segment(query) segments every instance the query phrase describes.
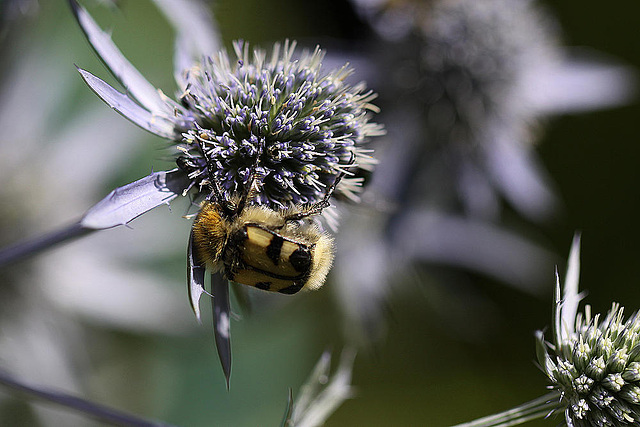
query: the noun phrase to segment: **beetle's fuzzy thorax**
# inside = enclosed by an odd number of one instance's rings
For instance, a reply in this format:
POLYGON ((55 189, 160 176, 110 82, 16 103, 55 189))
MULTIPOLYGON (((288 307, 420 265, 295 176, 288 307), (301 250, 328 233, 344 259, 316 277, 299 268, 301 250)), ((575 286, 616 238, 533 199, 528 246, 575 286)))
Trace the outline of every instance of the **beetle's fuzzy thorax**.
POLYGON ((197 255, 199 259, 203 261, 212 272, 220 271, 222 266, 221 261, 225 246, 227 245, 228 238, 232 230, 232 223, 222 215, 221 207, 217 203, 207 202, 203 202, 201 209, 194 222, 192 232, 197 255))

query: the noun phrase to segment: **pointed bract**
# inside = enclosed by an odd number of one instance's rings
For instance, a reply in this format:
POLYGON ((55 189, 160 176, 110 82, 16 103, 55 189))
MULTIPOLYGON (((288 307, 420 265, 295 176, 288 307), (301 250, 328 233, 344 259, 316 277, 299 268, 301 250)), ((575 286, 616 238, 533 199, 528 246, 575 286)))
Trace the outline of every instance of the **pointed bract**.
POLYGON ((552 330, 553 338, 555 343, 562 342, 564 334, 562 320, 562 307, 563 303, 562 300, 561 285, 558 271, 556 266, 555 275, 556 281, 554 289, 554 293, 552 309, 552 330))
POLYGON ((205 276, 206 268, 198 258, 193 242, 193 232, 191 232, 188 243, 187 258, 187 280, 189 300, 193 311, 199 323, 201 323, 201 319, 199 303, 201 297, 203 293, 206 293, 205 288, 205 276))
POLYGON ((539 221, 550 218, 557 209, 560 204, 558 197, 552 189, 551 180, 547 175, 540 163, 536 158, 532 147, 524 144, 517 144, 513 142, 519 139, 518 135, 512 133, 513 129, 497 126, 487 139, 486 144, 481 150, 486 162, 490 167, 488 171, 493 183, 501 190, 504 197, 508 200, 524 215, 534 220, 539 221))
POLYGON ((351 383, 352 370, 356 354, 354 349, 346 349, 342 352, 339 364, 334 373, 330 374, 331 354, 325 351, 307 380, 300 390, 298 399, 296 399, 289 421, 290 425, 298 427, 318 427, 323 425, 331 414, 347 399, 352 398, 353 390, 351 383))
POLYGON ((157 89, 147 81, 145 77, 128 61, 112 41, 109 34, 101 30, 85 9, 74 0, 69 0, 71 7, 78 22, 89 42, 100 58, 110 70, 113 75, 136 100, 149 111, 156 113, 172 114, 172 109, 161 97, 157 89))
POLYGON ((175 169, 168 172, 155 172, 139 180, 116 189, 86 212, 80 222, 83 227, 91 229, 106 229, 127 224, 135 218, 160 205, 167 204, 172 200, 183 193, 190 183, 182 171, 175 169))
POLYGON ((528 74, 526 83, 522 84, 523 97, 530 100, 534 109, 541 115, 564 114, 573 114, 629 104, 637 97, 638 87, 638 80, 637 71, 610 58, 602 58, 603 55, 593 52, 578 52, 574 49, 559 62, 550 65, 539 67, 528 74))
POLYGON ((416 260, 443 262, 487 274, 522 290, 533 293, 538 292, 543 279, 544 270, 539 267, 546 265, 551 269, 553 257, 550 252, 515 233, 478 219, 449 215, 433 210, 405 209, 402 220, 394 224, 394 242, 402 246, 404 255, 416 260), (500 265, 495 265, 489 261, 493 256, 503 261, 500 265), (478 251, 479 246, 486 250, 478 251))
POLYGON ((289 388, 288 393, 288 395, 287 404, 285 408, 285 412, 281 423, 281 427, 291 427, 291 417, 293 405, 293 393, 291 388, 289 388))
POLYGON ((108 105, 129 120, 143 129, 164 138, 175 138, 174 124, 159 116, 156 116, 151 112, 140 106, 126 95, 118 91, 102 80, 89 72, 79 68, 78 70, 86 84, 108 105))
POLYGON ((581 237, 579 233, 575 233, 568 260, 567 271, 566 271, 564 287, 562 309, 562 326, 570 333, 574 333, 576 315, 578 310, 579 301, 583 298, 579 293, 580 257, 580 243, 581 237))
POLYGON ((228 389, 230 385, 230 380, 232 360, 230 337, 230 311, 229 284, 227 280, 219 274, 211 274, 211 292, 213 296, 212 300, 214 335, 216 346, 228 389))
POLYGON ((185 71, 190 69, 204 58, 220 50, 221 42, 219 32, 209 10, 204 2, 189 0, 155 0, 155 2, 176 30, 176 48, 174 60, 174 76, 181 90, 186 89, 185 71))

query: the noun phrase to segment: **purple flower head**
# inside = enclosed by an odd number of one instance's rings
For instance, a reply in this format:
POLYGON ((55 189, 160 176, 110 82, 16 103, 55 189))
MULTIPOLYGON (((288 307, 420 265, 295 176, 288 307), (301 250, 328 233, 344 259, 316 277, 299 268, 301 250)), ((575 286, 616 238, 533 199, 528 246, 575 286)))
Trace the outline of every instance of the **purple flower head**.
MULTIPOLYGON (((242 190, 253 168, 257 163, 262 187, 256 198, 256 202, 274 207, 283 207, 293 204, 312 203, 321 199, 337 175, 354 163, 366 167, 373 162, 362 147, 368 136, 379 133, 379 126, 368 122, 368 111, 375 108, 369 103, 376 95, 366 91, 363 83, 352 87, 344 81, 351 71, 347 66, 326 73, 320 68, 324 54, 318 47, 312 53, 304 52, 296 59, 295 43, 276 44, 270 54, 258 49, 250 50, 248 43, 239 41, 234 44, 234 58, 223 52, 213 57, 207 57, 183 73, 186 89, 180 96, 179 120, 183 127, 178 149, 183 153, 178 159, 178 165, 189 174, 191 181, 207 192, 202 183, 209 177, 207 165, 215 167, 211 172, 222 189, 231 194, 242 190)), ((358 179, 346 176, 337 190, 353 199, 360 189, 358 179)))
MULTIPOLYGON (((351 167, 370 169, 374 161, 363 147, 369 137, 383 132, 380 126, 369 122, 369 112, 377 109, 370 103, 376 96, 362 84, 350 85, 346 80, 352 71, 347 65, 329 72, 322 69, 323 51, 318 47, 312 52, 296 52, 296 42, 276 43, 270 53, 256 49, 241 41, 234 43, 234 56, 219 48, 216 40, 205 43, 193 35, 198 32, 195 22, 189 32, 179 25, 175 69, 175 75, 179 90, 175 100, 168 97, 149 83, 123 56, 106 33, 102 31, 84 9, 74 3, 76 16, 90 43, 128 93, 121 93, 87 71, 79 70, 87 84, 108 104, 140 127, 173 142, 178 166, 189 178, 189 189, 197 188, 201 197, 210 194, 210 178, 215 179, 227 198, 243 190, 253 168, 259 178, 260 190, 252 202, 278 208, 319 201, 339 174, 351 167)), ((335 192, 351 199, 357 199, 362 179, 346 175, 335 192)), ((171 20, 181 21, 179 15, 185 11, 174 4, 159 2, 171 20)), ((201 37, 213 39, 210 27, 202 26, 201 37)), ((196 14, 184 19, 193 21, 196 14)))

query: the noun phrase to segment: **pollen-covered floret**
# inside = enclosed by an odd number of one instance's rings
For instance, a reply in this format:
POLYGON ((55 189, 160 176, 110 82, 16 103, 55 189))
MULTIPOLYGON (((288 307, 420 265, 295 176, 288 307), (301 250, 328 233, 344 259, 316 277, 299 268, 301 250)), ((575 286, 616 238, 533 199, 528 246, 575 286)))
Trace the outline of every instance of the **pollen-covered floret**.
MULTIPOLYGON (((206 194, 207 163, 213 167, 212 176, 227 195, 241 192, 248 179, 251 168, 257 163, 261 187, 254 202, 276 208, 315 202, 321 199, 337 175, 353 164, 366 168, 374 162, 362 147, 368 136, 380 134, 381 126, 369 122, 368 111, 376 109, 369 103, 376 95, 366 91, 363 84, 351 86, 345 80, 352 71, 346 66, 326 73, 321 70, 323 51, 304 52, 296 58, 295 43, 276 44, 269 56, 264 50, 250 50, 248 44, 235 42, 235 59, 222 52, 213 57, 206 57, 197 65, 185 71, 186 90, 180 96, 181 107, 176 109, 183 123, 191 124, 182 133, 183 138, 178 148, 183 152, 177 163, 206 194)), ((360 186, 357 178, 346 176, 337 191, 348 197, 355 198, 360 186)))

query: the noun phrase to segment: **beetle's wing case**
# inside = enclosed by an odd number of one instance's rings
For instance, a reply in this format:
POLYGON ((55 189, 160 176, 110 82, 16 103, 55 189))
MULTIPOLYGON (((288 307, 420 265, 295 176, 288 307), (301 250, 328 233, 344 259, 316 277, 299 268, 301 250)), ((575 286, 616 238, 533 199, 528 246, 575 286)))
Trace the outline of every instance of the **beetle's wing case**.
POLYGON ((242 259, 246 264, 258 269, 283 277, 302 277, 308 275, 311 267, 313 251, 315 244, 310 242, 292 240, 257 223, 244 224, 243 231, 246 237, 242 254, 242 259))
MULTIPOLYGON (((304 220, 296 225, 288 223, 289 228, 285 233, 291 236, 298 236, 302 239, 309 238, 313 238, 314 246, 313 257, 307 282, 305 284, 304 288, 308 290, 318 290, 324 283, 327 275, 330 270, 333 263, 334 251, 334 239, 328 234, 320 230, 316 222, 308 220, 304 220)), ((283 215, 288 216, 297 213, 301 209, 289 209, 283 215)), ((313 205, 302 207, 302 212, 312 209, 313 205)))
POLYGON ((225 273, 230 280, 266 290, 289 294, 295 293, 305 287, 315 289, 321 286, 332 262, 332 239, 320 231, 315 225, 305 221, 298 223, 286 222, 284 213, 257 206, 247 207, 235 224, 224 254, 225 273))

